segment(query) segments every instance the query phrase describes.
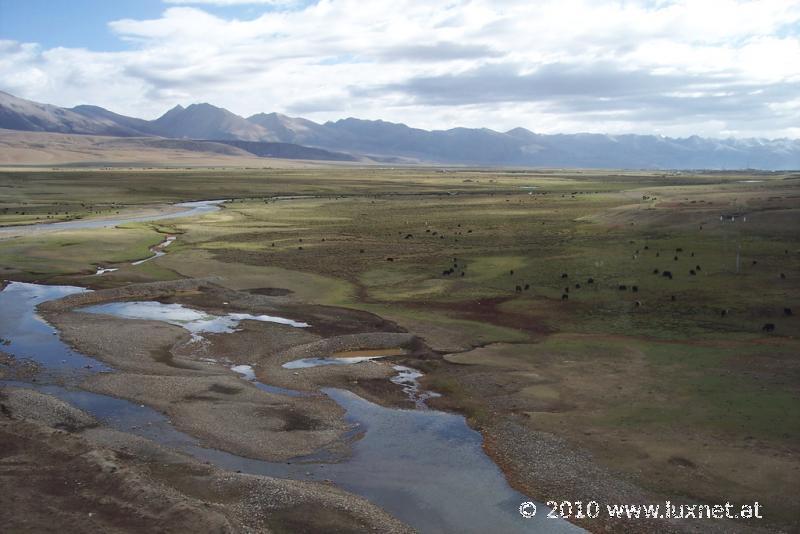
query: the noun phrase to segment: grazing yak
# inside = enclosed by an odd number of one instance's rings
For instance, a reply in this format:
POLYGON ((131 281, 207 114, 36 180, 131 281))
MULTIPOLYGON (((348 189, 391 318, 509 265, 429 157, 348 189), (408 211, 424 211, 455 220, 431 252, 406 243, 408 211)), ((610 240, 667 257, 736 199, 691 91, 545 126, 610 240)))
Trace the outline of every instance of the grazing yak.
POLYGON ((764 332, 774 332, 775 328, 775 325, 772 323, 767 323, 763 325, 762 330, 764 332))

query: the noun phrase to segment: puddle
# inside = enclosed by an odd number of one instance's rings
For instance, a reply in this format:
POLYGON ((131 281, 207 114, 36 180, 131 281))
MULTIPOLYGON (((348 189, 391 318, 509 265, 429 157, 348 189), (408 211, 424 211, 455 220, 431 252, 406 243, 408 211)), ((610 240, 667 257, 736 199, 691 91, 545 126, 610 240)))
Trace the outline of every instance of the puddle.
MULTIPOLYGON (((422 389, 418 379, 425 375, 418 370, 400 365, 394 365, 393 369, 399 373, 390 378, 391 382, 400 386, 407 398, 412 401, 417 409, 427 409, 426 400, 442 396, 435 392, 422 389)), ((332 365, 349 365, 386 357, 392 354, 373 355, 348 357, 318 358, 310 358, 291 361, 283 364, 282 367, 289 369, 298 369, 332 365)), ((368 352, 387 352, 377 350, 375 351, 350 351, 345 353, 368 352)), ((336 354, 345 354, 344 351, 336 354)))
POLYGON ((282 367, 288 369, 297 369, 333 365, 350 365, 382 358, 386 356, 359 356, 361 357, 310 358, 294 360, 283 364, 282 367))
POLYGON ((98 266, 96 271, 95 274, 97 276, 102 275, 109 272, 113 272, 118 270, 118 268, 106 268, 100 267, 98 266))
POLYGON ((392 356, 401 356, 407 354, 406 350, 399 348, 391 348, 389 349, 372 349, 341 351, 333 353, 331 357, 321 358, 309 358, 294 360, 283 364, 282 367, 288 369, 297 369, 331 365, 350 365, 392 356))
POLYGON ((214 315, 175 303, 167 304, 155 301, 135 301, 131 302, 115 302, 96 305, 80 308, 81 312, 112 315, 118 317, 130 319, 157 320, 186 328, 196 339, 204 333, 231 333, 235 331, 241 321, 248 320, 277 323, 299 328, 305 328, 311 326, 306 323, 280 317, 265 315, 255 315, 244 313, 232 313, 221 316, 214 315))
MULTIPOLYGON (((520 502, 532 500, 511 488, 500 470, 482 450, 482 435, 468 427, 463 416, 431 410, 406 410, 379 406, 343 389, 322 389, 323 393, 346 410, 346 420, 352 427, 352 455, 338 463, 326 462, 324 454, 296 458, 288 462, 268 462, 250 459, 202 446, 198 440, 175 429, 168 418, 151 408, 111 397, 49 384, 32 384, 5 381, 2 385, 27 387, 51 394, 84 410, 112 428, 147 438, 228 470, 301 480, 328 480, 375 503, 418 530, 425 533, 464 532, 545 532, 550 533, 583 532, 566 521, 546 519, 547 508, 537 503, 539 511, 535 519, 523 519, 518 512, 520 502)), ((18 358, 28 357, 54 370, 92 366, 91 372, 112 370, 95 360, 70 349, 62 342, 54 329, 36 314, 35 305, 41 302, 84 291, 81 287, 43 286, 13 282, 0 293, 0 336, 9 342, 2 350, 18 358)), ((420 390, 413 369, 397 366, 399 384, 420 390)), ((251 366, 242 364, 231 367, 245 379, 253 382, 255 375, 251 366)))

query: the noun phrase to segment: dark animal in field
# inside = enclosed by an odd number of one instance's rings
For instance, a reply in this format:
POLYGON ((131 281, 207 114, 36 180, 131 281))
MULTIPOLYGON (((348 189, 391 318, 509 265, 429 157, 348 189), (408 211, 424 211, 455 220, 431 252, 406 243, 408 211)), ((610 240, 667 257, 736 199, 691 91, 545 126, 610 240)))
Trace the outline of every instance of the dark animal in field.
POLYGON ((386 260, 386 261, 393 262, 394 260, 395 259, 391 257, 387 257, 386 260))
POLYGON ((694 257, 695 255, 695 254, 693 251, 691 254, 691 257, 694 257))
POLYGON ((568 300, 569 299, 569 295, 567 294, 562 294, 561 298, 562 300, 562 301, 564 300, 568 300))
POLYGON ((656 257, 659 257, 660 256, 660 252, 657 252, 656 255, 656 257))
POLYGON ((658 268, 657 268, 653 270, 653 274, 659 274, 659 272, 660 272, 658 268))
POLYGON ((638 287, 637 285, 633 285, 631 288, 632 292, 638 292, 638 287))
POLYGON ((581 284, 577 283, 576 282, 575 287, 576 289, 580 289, 581 288, 581 284))
POLYGON ((594 279, 592 278, 588 278, 587 280, 587 284, 592 284, 594 283, 594 279))
POLYGON ((671 301, 674 301, 672 302, 676 301, 676 296, 674 295, 671 296, 671 301))
POLYGON ((678 259, 679 259, 677 255, 675 256, 674 257, 674 261, 678 261, 678 259))
POLYGON ((683 252, 683 249, 681 248, 676 248, 675 251, 678 252, 683 252))
POLYGON ((301 250, 303 250, 303 248, 304 247, 300 246, 296 249, 301 250))
POLYGON ((775 329, 775 325, 772 323, 767 323, 763 325, 762 330, 764 332, 773 332, 775 329))
POLYGON ((460 276, 463 277, 465 276, 465 272, 463 271, 462 271, 460 276))
POLYGON ((689 274, 693 276, 696 275, 696 271, 692 269, 692 270, 689 271, 689 274))
POLYGON ((530 289, 530 284, 525 284, 524 286, 524 290, 526 290, 526 291, 530 289))
POLYGON ((649 250, 649 246, 645 245, 644 248, 644 250, 649 250))
POLYGON ((752 263, 752 265, 756 265, 757 264, 757 260, 753 260, 752 263))
POLYGON ((447 269, 449 270, 444 270, 442 273, 443 276, 447 276, 453 273, 453 269, 447 269))
POLYGON ((514 272, 513 268, 511 271, 510 269, 510 275, 512 275, 513 277, 514 272))
POLYGON ((365 252, 365 249, 359 249, 361 250, 358 252, 363 253, 365 252))
POLYGON ((782 279, 786 279, 786 277, 785 273, 780 273, 780 278, 782 279))
POLYGON ((635 301, 635 306, 637 307, 641 307, 642 304, 641 301, 637 301, 639 300, 635 301))
POLYGON ((671 271, 663 271, 661 276, 671 279, 673 278, 671 271))
POLYGON ((784 308, 783 312, 785 316, 792 316, 793 314, 792 309, 787 307, 785 308, 784 308))
POLYGON ((407 234, 404 239, 409 239, 413 237, 413 235, 411 234, 407 234))
POLYGON ((625 285, 619 285, 618 288, 620 291, 627 290, 627 286, 625 285))
POLYGON ((701 269, 700 265, 696 265, 695 270, 697 271, 701 271, 701 269))
POLYGON ((723 309, 722 311, 721 309, 720 316, 722 317, 726 317, 728 313, 728 311, 727 309, 723 309))
POLYGON ((564 291, 565 293, 569 293, 569 287, 564 287, 564 291))
POLYGON ((566 273, 562 273, 561 276, 562 279, 568 278, 568 274, 566 273))
POLYGON ((516 285, 515 290, 515 291, 519 293, 520 292, 522 291, 522 287, 520 285, 516 285))

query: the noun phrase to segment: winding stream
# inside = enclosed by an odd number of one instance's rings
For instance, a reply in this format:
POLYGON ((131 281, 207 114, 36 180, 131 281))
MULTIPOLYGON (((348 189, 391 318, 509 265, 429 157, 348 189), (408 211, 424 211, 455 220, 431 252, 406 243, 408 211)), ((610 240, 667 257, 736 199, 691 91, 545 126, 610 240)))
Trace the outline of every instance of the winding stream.
MULTIPOLYGON (((17 358, 30 358, 45 367, 36 384, 5 381, 2 385, 34 388, 62 399, 88 412, 110 427, 144 437, 184 452, 225 469, 292 479, 328 480, 381 506, 400 519, 423 532, 580 532, 579 528, 561 520, 547 519, 543 505, 535 519, 523 519, 518 513, 519 504, 530 499, 512 489, 497 466, 483 452, 481 435, 469 427, 462 416, 433 410, 410 410, 387 408, 371 403, 347 390, 327 388, 321 391, 346 410, 346 419, 353 427, 352 456, 338 463, 321 455, 297 458, 289 462, 269 462, 245 458, 203 446, 197 439, 176 430, 164 415, 150 408, 116 398, 82 391, 76 385, 89 373, 114 371, 100 362, 71 349, 61 341, 56 330, 36 314, 36 304, 85 290, 77 287, 41 285, 13 282, 0 293, 0 337, 7 343, 1 349, 17 358)), ((273 387, 258 383, 248 366, 237 366, 232 369, 257 386, 273 387)), ((409 367, 400 372, 414 372, 409 367)))

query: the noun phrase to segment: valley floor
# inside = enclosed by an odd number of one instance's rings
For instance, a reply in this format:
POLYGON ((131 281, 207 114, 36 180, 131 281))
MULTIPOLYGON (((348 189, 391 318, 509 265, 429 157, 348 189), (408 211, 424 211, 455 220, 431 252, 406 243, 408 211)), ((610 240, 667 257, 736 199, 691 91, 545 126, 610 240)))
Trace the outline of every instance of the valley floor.
MULTIPOLYGON (((702 173, 698 174, 333 168, 329 169, 136 171, 24 171, 0 173, 0 226, 154 207, 187 200, 227 198, 222 210, 196 218, 133 223, 118 227, 44 233, 0 240, 0 276, 6 279, 124 291, 136 284, 214 277, 208 289, 158 294, 154 298, 221 313, 220 301, 243 311, 311 317, 320 329, 301 333, 248 322, 241 333, 212 339, 205 351, 215 357, 247 353, 259 380, 271 386, 314 392, 322 387, 344 388, 381 405, 410 407, 400 388, 389 382, 390 365, 369 363, 294 371, 282 369, 294 349, 323 340, 369 332, 409 335, 403 354, 388 361, 422 370, 424 387, 442 395, 427 402, 431 407, 464 414, 485 439, 485 447, 516 490, 541 501, 597 501, 603 504, 676 502, 712 504, 761 502, 764 521, 648 523, 634 520, 577 521, 582 527, 620 532, 675 531, 791 531, 799 528, 800 440, 800 340, 800 176, 789 174, 702 173), (164 236, 176 236, 165 255, 135 266, 164 236), (118 269, 96 276, 97 267, 118 269)), ((284 459, 329 445, 344 427, 336 405, 313 409, 291 400, 295 415, 266 396, 240 398, 247 410, 208 390, 212 382, 235 388, 236 375, 199 366, 199 355, 179 348, 183 329, 174 326, 132 325, 106 317, 87 320, 68 309, 45 312, 67 341, 121 371, 88 379, 81 387, 134 400, 167 414, 181 430, 223 450, 254 457, 267 451, 248 449, 247 443, 272 443, 267 460, 284 459), (236 428, 251 429, 259 418, 275 418, 276 430, 238 441, 230 437, 236 428), (310 431, 301 442, 281 431, 288 423, 310 431)), ((5 437, 0 466, 26 451, 23 465, 64 454, 101 430, 51 431, 35 418, 14 418, 14 408, 5 400, 12 417, 0 420, 5 437)), ((318 523, 302 527, 310 531, 341 522, 342 531, 365 529, 364 517, 381 517, 378 511, 344 517, 332 503, 318 523)), ((172 489, 188 467, 156 469, 146 461, 136 466, 172 489)), ((237 530, 241 518, 218 502, 214 518, 237 530)), ((225 495, 199 496, 181 481, 179 489, 191 507, 225 495)), ((394 349, 395 338, 377 345, 362 340, 347 349, 394 349)), ((37 373, 21 376, 9 359, 0 371, 24 383, 37 373)), ((274 513, 292 523, 303 514, 283 511, 274 513)), ((200 477, 238 477, 205 470, 200 477)), ((111 455, 102 441, 97 458, 111 455)), ((86 478, 88 487, 109 483, 86 478)), ((57 479, 59 470, 40 468, 57 479)))

